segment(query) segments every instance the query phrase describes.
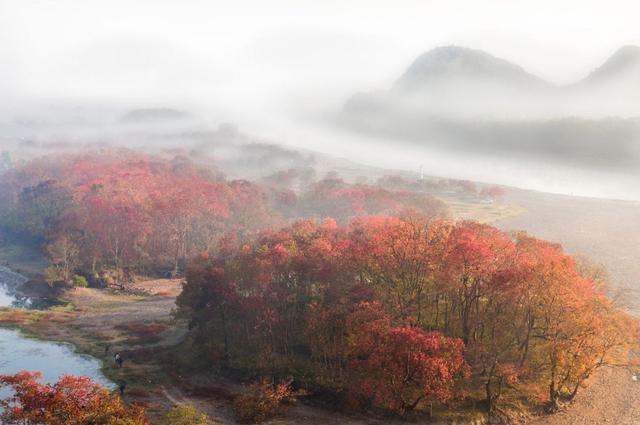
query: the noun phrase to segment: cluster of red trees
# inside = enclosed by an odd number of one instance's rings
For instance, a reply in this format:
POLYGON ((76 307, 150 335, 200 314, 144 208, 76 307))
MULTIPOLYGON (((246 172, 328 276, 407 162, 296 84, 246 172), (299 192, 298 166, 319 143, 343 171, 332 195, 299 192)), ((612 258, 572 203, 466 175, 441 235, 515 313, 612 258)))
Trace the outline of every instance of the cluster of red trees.
POLYGON ((0 422, 4 424, 37 424, 58 425, 81 424, 110 425, 149 425, 143 409, 136 405, 125 405, 118 396, 85 377, 65 376, 61 377, 59 381, 53 384, 43 384, 39 382, 40 373, 21 372, 14 375, 0 375, 0 389, 6 388, 11 392, 10 396, 0 399, 0 422))
POLYGON ((287 189, 280 185, 270 186, 273 200, 274 209, 278 210, 283 216, 289 219, 312 218, 312 217, 323 218, 329 217, 335 219, 338 223, 346 224, 355 217, 371 215, 396 215, 410 209, 432 217, 445 217, 448 213, 448 209, 444 203, 426 193, 419 193, 403 190, 388 190, 377 185, 357 184, 350 184, 339 178, 326 178, 307 186, 297 192, 292 189, 287 189))
POLYGON ((256 186, 245 181, 226 181, 217 174, 197 167, 184 157, 177 157, 169 161, 130 152, 111 151, 94 154, 48 158, 33 161, 4 175, 0 181, 1 197, 0 218, 7 231, 42 244, 51 264, 48 273, 51 280, 69 281, 78 269, 89 275, 112 270, 111 277, 118 279, 121 269, 131 269, 138 272, 178 269, 191 255, 215 246, 222 234, 240 237, 277 221, 268 206, 265 194, 256 186))
POLYGON ((614 308, 590 273, 554 245, 522 234, 508 235, 488 225, 470 222, 458 223, 429 219, 416 214, 400 218, 367 217, 354 220, 349 226, 340 227, 332 220, 299 222, 278 231, 265 231, 255 242, 234 247, 227 244, 217 256, 198 256, 188 269, 186 286, 178 299, 178 315, 189 320, 196 346, 211 360, 231 368, 248 368, 266 373, 292 373, 310 385, 318 385, 339 393, 346 390, 349 400, 363 406, 373 406, 405 414, 428 405, 483 392, 487 409, 493 413, 505 395, 539 401, 545 398, 554 409, 562 398, 572 398, 592 371, 620 355, 636 324, 614 308))
POLYGON ((496 186, 488 186, 480 187, 475 183, 467 180, 441 179, 408 180, 400 176, 385 176, 377 180, 378 186, 390 190, 428 193, 437 194, 448 193, 461 195, 462 196, 496 200, 501 198, 505 195, 505 191, 502 187, 496 186))
POLYGON ((227 181, 220 173, 194 165, 188 158, 179 156, 169 160, 130 151, 113 150, 79 155, 44 157, 15 168, 0 177, 0 226, 8 233, 42 246, 51 266, 46 270, 49 282, 73 282, 75 273, 107 283, 126 279, 125 272, 156 274, 182 269, 188 259, 199 252, 212 250, 222 238, 242 240, 252 237, 259 229, 283 225, 288 220, 313 217, 334 217, 342 224, 357 216, 377 214, 396 214, 407 209, 412 209, 431 216, 446 216, 446 205, 430 196, 402 191, 395 192, 375 186, 349 184, 339 179, 327 179, 312 184, 313 174, 310 170, 280 173, 265 181, 263 186, 240 180, 227 181), (291 188, 293 179, 305 183, 295 193, 291 188))

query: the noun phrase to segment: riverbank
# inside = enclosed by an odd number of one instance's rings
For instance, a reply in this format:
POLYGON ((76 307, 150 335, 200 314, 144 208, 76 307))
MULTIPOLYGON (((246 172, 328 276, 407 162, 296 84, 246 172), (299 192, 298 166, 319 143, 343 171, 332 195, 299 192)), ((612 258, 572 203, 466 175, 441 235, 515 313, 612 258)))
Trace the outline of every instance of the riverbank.
POLYGON ((164 366, 158 363, 156 357, 162 349, 177 343, 182 331, 177 327, 170 327, 171 311, 174 305, 174 297, 117 295, 94 289, 84 288, 74 288, 65 292, 63 296, 69 307, 46 310, 33 310, 6 308, 0 309, 0 326, 16 328, 39 340, 65 342, 73 345, 78 352, 100 360, 102 373, 111 381, 116 383, 127 382, 125 402, 139 402, 148 406, 151 419, 161 416, 171 406, 161 402, 164 398, 163 391, 170 381, 164 372, 164 366), (114 352, 120 352, 124 360, 123 368, 116 368, 113 359, 114 352))

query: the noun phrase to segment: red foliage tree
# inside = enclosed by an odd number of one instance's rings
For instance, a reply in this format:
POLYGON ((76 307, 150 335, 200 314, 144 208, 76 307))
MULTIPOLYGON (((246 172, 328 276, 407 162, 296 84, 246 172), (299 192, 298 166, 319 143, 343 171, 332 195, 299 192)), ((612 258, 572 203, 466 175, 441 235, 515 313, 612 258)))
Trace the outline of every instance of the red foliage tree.
POLYGON ((458 339, 445 338, 439 332, 427 332, 414 328, 373 328, 369 326, 365 332, 358 332, 354 342, 351 365, 354 371, 350 388, 351 393, 359 398, 368 400, 375 406, 390 410, 402 415, 410 413, 421 403, 446 401, 452 397, 455 377, 468 375, 468 367, 463 356, 463 342, 458 339))
POLYGON ((64 376, 54 384, 43 384, 38 382, 40 374, 23 371, 13 375, 0 375, 0 388, 5 387, 9 389, 12 394, 0 400, 0 418, 3 424, 27 424, 68 425, 73 424, 120 425, 145 425, 149 423, 145 417, 143 409, 137 406, 125 406, 117 395, 111 393, 103 387, 93 382, 88 377, 64 376))
POLYGON ((78 270, 84 274, 97 276, 102 271, 129 269, 134 271, 175 272, 184 267, 187 258, 201 251, 212 249, 226 233, 242 239, 255 235, 260 229, 278 222, 278 218, 269 207, 266 196, 259 187, 245 181, 228 182, 205 169, 196 166, 183 156, 169 161, 130 151, 105 151, 91 154, 62 156, 34 161, 2 177, 0 185, 14 196, 7 196, 8 202, 0 206, 0 217, 6 227, 41 240, 54 241, 65 238, 80 249, 78 270))

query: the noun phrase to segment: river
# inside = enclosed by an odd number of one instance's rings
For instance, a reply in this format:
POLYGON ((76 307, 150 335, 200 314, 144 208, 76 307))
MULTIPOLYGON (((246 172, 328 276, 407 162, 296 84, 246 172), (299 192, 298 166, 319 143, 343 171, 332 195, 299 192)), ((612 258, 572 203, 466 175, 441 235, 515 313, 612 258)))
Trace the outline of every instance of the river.
MULTIPOLYGON (((27 337, 18 330, 0 328, 0 373, 5 374, 15 373, 22 370, 40 371, 44 382, 54 383, 62 375, 68 374, 89 376, 92 380, 108 387, 114 386, 100 371, 101 364, 99 360, 92 357, 76 353, 71 345, 67 344, 39 340, 27 337)), ((29 308, 41 304, 39 300, 24 296, 15 290, 16 286, 27 279, 0 265, 0 307, 29 308)))

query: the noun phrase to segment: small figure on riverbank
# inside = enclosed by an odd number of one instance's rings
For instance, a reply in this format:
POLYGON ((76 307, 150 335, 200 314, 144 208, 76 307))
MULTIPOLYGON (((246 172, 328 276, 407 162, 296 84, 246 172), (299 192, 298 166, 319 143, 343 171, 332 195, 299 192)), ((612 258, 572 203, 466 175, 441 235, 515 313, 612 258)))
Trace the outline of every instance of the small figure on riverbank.
POLYGON ((122 357, 118 351, 114 356, 114 360, 117 366, 120 368, 122 367, 123 360, 122 357))
POLYGON ((105 352, 104 350, 105 356, 108 355, 110 349, 110 345, 107 344, 105 347, 105 352))
POLYGON ((125 396, 124 395, 125 390, 127 385, 127 382, 123 380, 122 379, 119 383, 119 389, 121 397, 125 396))

